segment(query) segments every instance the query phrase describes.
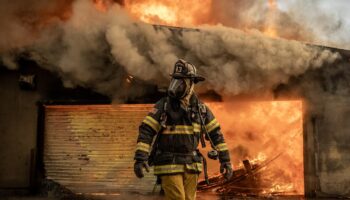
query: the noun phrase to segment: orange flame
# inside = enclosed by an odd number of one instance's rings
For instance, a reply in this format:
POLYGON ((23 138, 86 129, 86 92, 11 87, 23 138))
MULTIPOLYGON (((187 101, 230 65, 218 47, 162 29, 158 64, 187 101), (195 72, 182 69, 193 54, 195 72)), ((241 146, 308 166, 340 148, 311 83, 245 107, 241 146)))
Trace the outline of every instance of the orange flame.
POLYGON ((205 18, 209 17, 209 12, 210 14, 212 0, 207 0, 197 1, 189 0, 185 1, 183 0, 179 1, 167 0, 125 0, 124 4, 126 9, 132 16, 147 23, 174 26, 191 26, 201 24, 205 18))
POLYGON ((266 23, 267 23, 265 28, 263 32, 267 35, 271 37, 276 37, 278 36, 274 20, 275 20, 275 13, 277 9, 277 4, 276 0, 268 0, 268 10, 269 8, 267 15, 267 19, 266 23))
POLYGON ((268 3, 270 9, 276 10, 277 8, 277 4, 276 0, 269 0, 268 3))
MULTIPOLYGON (((174 26, 184 27, 188 27, 205 24, 212 24, 211 18, 218 14, 212 10, 212 4, 216 2, 212 0, 204 0, 200 2, 192 0, 180 0, 176 1, 168 0, 125 0, 124 3, 125 8, 130 15, 137 19, 147 23, 154 24, 174 26)), ((274 23, 277 9, 277 0, 268 0, 268 8, 265 25, 262 29, 263 33, 271 37, 277 37, 278 35, 276 27, 274 23)), ((241 29, 245 29, 242 26, 241 29)))
POLYGON ((95 6, 96 9, 102 12, 106 12, 111 4, 114 3, 110 0, 93 0, 93 2, 95 6))
MULTIPOLYGON (((282 192, 290 194, 300 195, 304 195, 303 152, 303 122, 302 118, 303 112, 302 101, 260 101, 258 102, 211 103, 208 104, 220 123, 222 132, 229 147, 232 161, 235 168, 240 167, 243 160, 249 159, 251 163, 255 163, 260 164, 265 161, 267 162, 280 154, 278 158, 269 164, 261 173, 264 180, 269 180, 260 187, 267 188, 265 193, 274 193, 282 192)), ((208 169, 212 170, 212 175, 216 174, 218 168, 217 163, 209 161, 209 165, 208 169)))

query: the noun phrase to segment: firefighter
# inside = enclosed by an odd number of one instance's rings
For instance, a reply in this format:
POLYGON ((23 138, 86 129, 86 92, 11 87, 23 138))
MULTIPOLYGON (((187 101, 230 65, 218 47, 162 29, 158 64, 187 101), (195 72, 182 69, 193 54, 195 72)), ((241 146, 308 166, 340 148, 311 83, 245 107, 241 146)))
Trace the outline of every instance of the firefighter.
POLYGON ((168 90, 168 95, 159 100, 155 105, 152 111, 145 117, 140 126, 135 155, 134 171, 137 177, 142 178, 144 175, 143 170, 149 171, 149 163, 154 165, 154 174, 160 178, 161 186, 164 191, 166 199, 183 200, 190 200, 195 199, 198 177, 202 170, 203 166, 203 158, 197 148, 203 135, 202 132, 207 131, 207 139, 212 142, 212 148, 216 150, 220 163, 220 171, 226 179, 231 179, 232 173, 229 152, 218 122, 208 107, 199 100, 194 93, 194 85, 199 82, 206 80, 201 76, 197 75, 196 69, 194 65, 181 59, 175 63, 173 74, 169 75, 172 77, 168 90), (152 143, 155 136, 156 136, 153 146, 152 143))

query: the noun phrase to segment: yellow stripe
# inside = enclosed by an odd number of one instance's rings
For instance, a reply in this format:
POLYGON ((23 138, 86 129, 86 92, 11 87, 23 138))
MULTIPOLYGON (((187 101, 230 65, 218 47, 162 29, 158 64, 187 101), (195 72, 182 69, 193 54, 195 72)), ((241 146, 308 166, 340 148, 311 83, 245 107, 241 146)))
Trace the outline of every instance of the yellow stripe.
POLYGON ((149 153, 149 149, 143 148, 144 147, 139 147, 135 149, 138 150, 148 153, 149 153))
POLYGON ((202 163, 193 163, 191 164, 186 164, 186 169, 195 171, 200 172, 202 171, 202 163))
MULTIPOLYGON (((195 132, 197 133, 201 131, 201 127, 200 125, 196 123, 192 123, 192 127, 191 125, 176 125, 174 130, 170 130, 170 126, 169 128, 163 131, 163 134, 193 134, 193 132, 195 132)), ((158 133, 161 127, 159 123, 156 120, 149 116, 145 116, 147 117, 142 122, 148 125, 154 130, 158 133)))
POLYGON ((159 124, 157 120, 156 121, 153 117, 149 116, 146 116, 146 119, 148 119, 155 124, 159 124))
POLYGON ((206 130, 209 132, 209 133, 220 126, 219 124, 215 124, 217 125, 213 126, 209 129, 206 130))
POLYGON ((150 145, 146 143, 140 142, 138 142, 136 148, 136 150, 140 150, 148 153, 150 152, 150 145))
POLYGON ((201 126, 200 125, 196 123, 192 123, 193 129, 193 131, 199 133, 197 132, 201 132, 201 126))
POLYGON ((216 128, 220 126, 215 117, 211 122, 209 122, 206 126, 207 131, 210 132, 216 128))
POLYGON ((143 120, 143 124, 144 123, 148 125, 154 130, 158 133, 161 127, 161 126, 156 120, 149 116, 145 116, 147 117, 143 120))
POLYGON ((213 120, 209 122, 206 126, 207 128, 211 126, 216 123, 217 123, 217 121, 215 117, 213 120))
POLYGON ((182 163, 181 165, 179 164, 171 164, 169 165, 162 165, 154 166, 154 173, 155 175, 164 174, 169 174, 183 172, 185 171, 185 167, 182 163))
POLYGON ((170 130, 166 130, 162 132, 164 133, 162 134, 180 134, 189 135, 193 134, 193 131, 185 130, 176 130, 172 131, 170 130))
POLYGON ((185 172, 185 169, 197 172, 201 172, 202 170, 202 163, 193 163, 191 164, 176 164, 164 165, 160 165, 154 166, 154 174, 156 175, 165 174, 169 174, 185 172))
MULTIPOLYGON (((179 130, 183 129, 188 130, 193 130, 193 126, 183 125, 177 125, 176 124, 175 129, 179 129, 179 130)), ((170 125, 169 127, 171 127, 170 125)))
POLYGON ((216 144, 216 149, 219 151, 224 151, 228 150, 227 144, 225 143, 221 143, 217 145, 216 144))
POLYGON ((193 134, 195 132, 199 132, 199 129, 197 127, 185 125, 176 125, 174 130, 171 130, 171 127, 168 127, 165 131, 164 129, 163 134, 193 134))

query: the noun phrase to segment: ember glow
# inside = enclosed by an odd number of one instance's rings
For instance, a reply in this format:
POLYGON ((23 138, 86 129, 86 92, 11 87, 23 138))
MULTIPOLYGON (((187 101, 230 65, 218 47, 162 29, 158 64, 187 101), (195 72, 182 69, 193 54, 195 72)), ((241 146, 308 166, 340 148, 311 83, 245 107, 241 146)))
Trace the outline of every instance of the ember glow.
POLYGON ((94 2, 96 9, 98 9, 100 11, 105 12, 107 9, 107 5, 105 1, 103 0, 96 0, 92 1, 94 2))
POLYGON ((268 0, 268 7, 267 18, 265 28, 263 31, 263 33, 271 37, 277 37, 277 31, 275 25, 275 16, 277 8, 277 4, 276 0, 268 0))
POLYGON ((208 18, 211 6, 212 0, 192 1, 194 0, 187 1, 179 0, 175 1, 171 0, 125 0, 124 4, 126 9, 134 18, 138 19, 147 23, 164 25, 175 26, 190 26, 202 24, 204 19, 208 18))
MULTIPOLYGON (((215 17, 218 13, 214 12, 211 7, 214 2, 211 0, 204 0, 200 2, 192 0, 188 1, 179 0, 175 1, 167 0, 125 0, 124 4, 126 9, 135 19, 140 20, 147 23, 174 26, 185 27, 189 27, 199 25, 208 24, 212 24, 210 18, 215 17)), ((267 15, 264 28, 262 30, 263 33, 271 37, 278 37, 277 31, 274 24, 275 15, 277 10, 277 0, 268 0, 267 3, 268 8, 267 15)), ((247 28, 241 27, 242 30, 247 28)))
POLYGON ((114 4, 113 0, 92 0, 94 4, 95 8, 101 12, 105 12, 114 4))
MULTIPOLYGON (((303 123, 302 118, 303 112, 302 101, 274 101, 248 102, 230 103, 208 103, 221 125, 223 134, 229 147, 233 164, 235 169, 242 168, 242 161, 247 159, 253 164, 260 164, 276 158, 259 172, 261 181, 259 187, 263 189, 261 194, 281 194, 304 195, 303 154, 303 123)), ((211 175, 215 175, 218 171, 217 163, 210 161, 209 168, 211 171, 211 175)))

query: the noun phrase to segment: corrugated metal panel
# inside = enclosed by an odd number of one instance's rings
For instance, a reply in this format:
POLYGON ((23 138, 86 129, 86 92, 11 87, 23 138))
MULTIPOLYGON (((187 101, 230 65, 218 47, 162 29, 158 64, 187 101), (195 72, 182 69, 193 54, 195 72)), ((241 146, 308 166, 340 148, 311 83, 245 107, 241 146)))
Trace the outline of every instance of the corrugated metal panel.
POLYGON ((138 131, 138 126, 153 105, 121 105, 115 106, 111 105, 67 106, 45 106, 45 124, 44 161, 47 178, 55 181, 78 193, 109 192, 131 191, 148 192, 152 190, 155 180, 152 172, 140 181, 133 173, 133 159, 138 131))

